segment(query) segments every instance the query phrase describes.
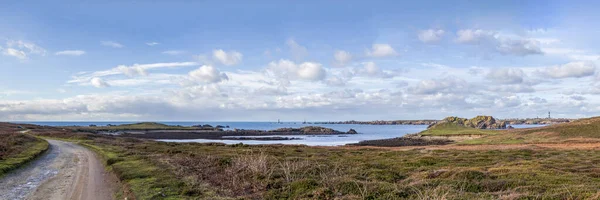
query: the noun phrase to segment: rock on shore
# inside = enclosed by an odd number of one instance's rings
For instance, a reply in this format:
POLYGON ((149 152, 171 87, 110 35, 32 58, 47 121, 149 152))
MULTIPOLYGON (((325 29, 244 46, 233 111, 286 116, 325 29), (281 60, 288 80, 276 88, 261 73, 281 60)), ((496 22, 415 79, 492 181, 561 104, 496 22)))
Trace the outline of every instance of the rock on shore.
POLYGON ((494 117, 490 116, 478 116, 476 117, 471 119, 456 117, 447 117, 440 122, 437 123, 429 126, 428 128, 436 127, 436 126, 447 123, 450 123, 466 127, 482 129, 506 129, 506 122, 497 120, 494 117))

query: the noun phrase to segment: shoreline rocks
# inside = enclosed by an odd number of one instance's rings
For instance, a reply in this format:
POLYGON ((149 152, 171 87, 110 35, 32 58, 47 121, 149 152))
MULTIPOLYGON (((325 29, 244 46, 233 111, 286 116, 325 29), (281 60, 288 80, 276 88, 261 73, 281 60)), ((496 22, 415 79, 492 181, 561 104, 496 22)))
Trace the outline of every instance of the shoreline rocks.
POLYGON ((445 118, 440 122, 429 126, 428 129, 445 124, 449 124, 448 123, 466 127, 481 129, 506 129, 506 127, 507 123, 504 121, 500 121, 491 116, 478 116, 471 119, 463 118, 453 116, 451 117, 447 117, 445 118))

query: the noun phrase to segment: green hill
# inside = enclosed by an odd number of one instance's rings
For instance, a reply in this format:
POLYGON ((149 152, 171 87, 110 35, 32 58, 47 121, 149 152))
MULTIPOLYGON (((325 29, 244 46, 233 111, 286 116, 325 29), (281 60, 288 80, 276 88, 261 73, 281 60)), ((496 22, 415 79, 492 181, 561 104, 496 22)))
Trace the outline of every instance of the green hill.
POLYGON ((600 117, 594 117, 592 118, 588 118, 577 120, 572 122, 552 125, 538 128, 525 130, 521 131, 521 134, 537 134, 550 135, 563 138, 576 138, 580 137, 589 138, 600 138, 600 117))
POLYGON ((543 127, 521 129, 517 129, 502 131, 501 134, 497 134, 462 142, 465 144, 525 144, 548 143, 579 143, 600 142, 600 117, 594 117, 592 118, 588 118, 566 123, 556 124, 543 127))
POLYGON ((424 131, 420 132, 419 135, 426 136, 455 136, 478 135, 491 135, 499 133, 497 130, 479 129, 475 128, 467 127, 454 123, 440 123, 433 126, 424 131))

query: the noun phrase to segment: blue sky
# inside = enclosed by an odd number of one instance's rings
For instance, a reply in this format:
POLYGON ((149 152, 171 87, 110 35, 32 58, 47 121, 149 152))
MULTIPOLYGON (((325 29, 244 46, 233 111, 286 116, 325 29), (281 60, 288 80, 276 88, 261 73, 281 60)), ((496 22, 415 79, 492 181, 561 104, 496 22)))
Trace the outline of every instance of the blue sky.
POLYGON ((585 117, 598 115, 600 107, 597 96, 600 92, 596 67, 600 53, 598 47, 599 18, 595 9, 598 3, 593 1, 363 1, 229 1, 164 1, 160 2, 138 1, 62 1, 58 2, 4 1, 0 3, 0 90, 0 120, 226 120, 230 121, 315 120, 363 120, 440 118, 450 115, 469 117, 481 114, 492 115, 503 118, 544 116, 549 109, 558 117, 585 117))

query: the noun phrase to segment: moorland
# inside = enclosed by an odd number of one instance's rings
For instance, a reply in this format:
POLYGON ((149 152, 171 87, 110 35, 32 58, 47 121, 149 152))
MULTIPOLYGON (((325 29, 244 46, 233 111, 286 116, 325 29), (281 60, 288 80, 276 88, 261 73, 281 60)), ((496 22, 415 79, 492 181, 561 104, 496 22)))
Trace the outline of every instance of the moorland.
POLYGON ((22 150, 26 146, 44 145, 43 139, 58 139, 79 144, 93 150, 101 156, 108 170, 116 175, 121 181, 121 188, 116 196, 131 199, 596 199, 600 198, 600 169, 600 118, 588 118, 565 123, 536 128, 501 130, 485 130, 448 123, 435 125, 423 132, 395 141, 376 142, 368 144, 333 147, 311 147, 299 145, 228 145, 217 143, 170 143, 138 138, 122 137, 84 132, 74 129, 4 123, 0 124, 3 136, 17 137, 13 143, 3 144, 3 156, 0 165, 17 166, 7 161, 24 155, 36 155, 22 150), (415 143, 411 145, 395 142, 415 139, 438 142, 434 144, 415 143))

